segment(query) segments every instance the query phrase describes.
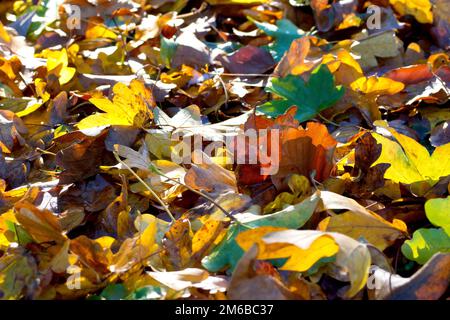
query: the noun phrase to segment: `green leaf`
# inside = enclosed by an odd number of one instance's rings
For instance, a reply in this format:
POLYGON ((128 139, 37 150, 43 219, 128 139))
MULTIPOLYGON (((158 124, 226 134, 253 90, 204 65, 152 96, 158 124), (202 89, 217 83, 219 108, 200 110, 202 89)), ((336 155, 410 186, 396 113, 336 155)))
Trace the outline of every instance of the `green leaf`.
POLYGON ((125 299, 130 300, 153 300, 160 299, 163 297, 163 293, 160 287, 154 286, 148 285, 150 286, 145 286, 135 290, 125 299))
POLYGON ((166 67, 170 68, 171 62, 174 55, 177 49, 178 45, 174 39, 168 39, 163 36, 161 36, 160 54, 162 62, 166 65, 166 67))
POLYGON ((316 209, 319 199, 318 194, 314 194, 300 203, 286 208, 278 212, 271 214, 262 216, 251 214, 236 215, 236 218, 246 226, 233 224, 228 230, 226 235, 220 244, 207 256, 202 261, 202 265, 209 271, 216 272, 229 266, 233 271, 237 263, 244 253, 235 240, 236 236, 241 232, 258 227, 265 226, 281 227, 295 229, 299 228, 305 224, 310 218, 316 209))
POLYGON ((291 44, 294 40, 302 37, 306 33, 295 26, 290 20, 284 19, 278 20, 275 25, 269 23, 263 22, 259 22, 255 20, 250 17, 248 17, 257 27, 268 35, 275 39, 273 43, 268 46, 269 50, 273 57, 277 62, 281 59, 285 52, 290 48, 291 44))
POLYGON ((127 295, 127 290, 123 284, 113 284, 109 285, 101 292, 100 297, 106 300, 119 300, 124 299, 127 295))
POLYGON ((409 259, 415 261, 420 264, 425 264, 435 253, 440 252, 450 252, 450 238, 443 229, 430 228, 430 229, 422 228, 414 232, 413 239, 405 241, 401 248, 403 255, 409 259))
POLYGON ((428 200, 425 204, 425 209, 426 215, 429 221, 434 225, 438 227, 442 227, 445 232, 450 236, 450 195, 446 198, 442 198, 432 199, 428 200))
POLYGON ((334 78, 326 65, 321 65, 312 72, 308 84, 300 76, 289 75, 283 78, 273 78, 271 82, 266 89, 271 92, 283 98, 282 100, 276 100, 270 101, 257 108, 257 110, 271 117, 275 117, 285 113, 290 107, 294 105, 298 107, 297 113, 295 118, 301 122, 308 120, 316 116, 318 113, 331 106, 341 99, 344 93, 344 88, 341 86, 335 86, 334 78))

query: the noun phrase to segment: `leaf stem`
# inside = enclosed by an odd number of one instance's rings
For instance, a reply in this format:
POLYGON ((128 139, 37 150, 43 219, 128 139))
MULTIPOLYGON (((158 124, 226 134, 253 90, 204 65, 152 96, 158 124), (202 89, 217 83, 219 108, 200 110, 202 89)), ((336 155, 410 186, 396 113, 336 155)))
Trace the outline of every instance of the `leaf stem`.
POLYGON ((158 201, 164 209, 173 222, 177 220, 175 218, 168 207, 163 201, 147 183, 141 178, 123 161, 120 158, 116 151, 112 151, 117 161, 123 165, 128 171, 130 171, 137 180, 144 185, 144 186, 158 201))

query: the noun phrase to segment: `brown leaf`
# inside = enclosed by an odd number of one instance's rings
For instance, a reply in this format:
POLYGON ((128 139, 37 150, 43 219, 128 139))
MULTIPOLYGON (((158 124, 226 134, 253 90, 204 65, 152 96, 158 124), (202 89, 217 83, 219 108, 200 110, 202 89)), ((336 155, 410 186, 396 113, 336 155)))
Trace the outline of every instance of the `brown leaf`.
POLYGON ((56 216, 48 210, 40 210, 30 203, 24 202, 19 202, 15 204, 16 219, 31 236, 38 242, 50 242, 55 241, 58 243, 64 242, 66 238, 62 233, 62 229, 56 216))
POLYGON ((261 74, 266 72, 274 66, 275 62, 271 55, 268 51, 258 47, 252 46, 245 46, 236 51, 228 56, 219 56, 218 59, 222 64, 228 72, 240 74, 261 74))
POLYGON ((174 222, 164 236, 163 245, 164 250, 162 254, 163 259, 168 262, 165 263, 168 271, 180 270, 189 266, 192 254, 192 233, 189 220, 181 218, 174 222))
POLYGON ((64 169, 60 176, 60 184, 68 184, 74 182, 81 181, 86 178, 93 176, 99 171, 98 166, 101 164, 108 164, 108 158, 106 153, 105 155, 105 140, 108 130, 106 130, 95 136, 89 136, 77 131, 64 135, 54 140, 54 143, 58 143, 67 144, 67 147, 57 152, 56 157, 56 164, 64 169))
POLYGON ((443 295, 449 286, 450 272, 450 255, 440 253, 431 258, 417 273, 413 275, 408 283, 396 289, 387 299, 390 300, 437 300, 443 295))
POLYGON ((109 249, 105 250, 100 244, 82 235, 70 241, 70 251, 75 254, 79 256, 82 262, 88 265, 92 268, 101 273, 107 273, 110 261, 107 255, 109 249))
POLYGON ((234 300, 286 300, 294 298, 294 296, 284 284, 277 278, 269 274, 258 274, 254 268, 256 262, 256 258, 258 254, 258 248, 255 244, 243 255, 234 271, 227 293, 228 298, 234 300))
POLYGON ((12 112, 7 110, 0 110, 0 151, 3 153, 11 153, 14 147, 21 146, 25 144, 25 139, 21 136, 28 133, 28 128, 24 125, 23 121, 12 112))

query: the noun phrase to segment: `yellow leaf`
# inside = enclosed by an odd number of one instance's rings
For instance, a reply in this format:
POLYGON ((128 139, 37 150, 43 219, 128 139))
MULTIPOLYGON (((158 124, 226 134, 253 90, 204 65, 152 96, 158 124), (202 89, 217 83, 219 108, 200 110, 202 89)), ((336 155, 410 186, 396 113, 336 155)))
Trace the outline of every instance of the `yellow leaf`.
POLYGON ((387 163, 391 165, 387 170, 384 177, 395 182, 399 182, 405 184, 412 184, 422 182, 422 186, 417 185, 416 191, 418 195, 423 195, 427 190, 438 182, 439 178, 450 175, 450 143, 437 147, 431 156, 425 147, 413 139, 407 136, 398 133, 393 129, 386 126, 381 122, 376 122, 375 125, 383 127, 389 131, 398 142, 394 141, 376 133, 371 134, 382 146, 382 151, 379 158, 371 165, 374 166, 380 163, 387 163))
POLYGON ((41 98, 43 103, 47 102, 50 98, 50 92, 49 94, 46 90, 47 83, 42 79, 41 78, 37 78, 36 80, 35 78, 35 87, 37 95, 41 98))
POLYGON ((213 217, 209 216, 202 226, 194 235, 192 239, 192 256, 194 260, 200 260, 206 255, 208 251, 214 244, 219 242, 225 234, 225 224, 222 220, 216 219, 213 217))
POLYGON ((334 74, 337 83, 345 85, 348 85, 355 81, 363 76, 363 71, 361 67, 354 57, 346 50, 341 48, 337 53, 337 59, 340 63, 339 67, 334 74))
POLYGON ((66 49, 63 49, 59 51, 47 51, 47 71, 49 75, 52 74, 58 77, 60 85, 63 85, 69 82, 73 77, 75 75, 76 69, 68 66, 69 60, 68 62, 68 57, 66 49))
POLYGON ((5 250, 9 247, 10 243, 14 241, 15 236, 14 232, 9 231, 9 226, 15 223, 17 223, 13 210, 8 210, 0 215, 0 250, 5 250))
POLYGON ((105 113, 98 113, 89 116, 80 121, 77 125, 79 129, 86 129, 94 127, 109 125, 120 125, 142 127, 149 120, 153 117, 151 109, 154 105, 154 101, 151 92, 145 87, 143 83, 137 80, 132 80, 129 87, 121 83, 117 83, 113 88, 114 97, 112 102, 106 98, 91 98, 89 101, 105 113))
POLYGON ((352 12, 353 13, 345 14, 344 14, 343 18, 343 22, 339 24, 336 28, 336 30, 340 30, 352 27, 359 27, 363 21, 363 20, 354 13, 352 12))
POLYGON ((292 193, 287 192, 283 192, 278 195, 277 196, 274 201, 271 202, 265 206, 263 212, 265 214, 284 209, 286 206, 296 204, 300 202, 310 195, 311 187, 308 179, 302 175, 294 174, 288 178, 288 185, 292 193))
POLYGON ((362 237, 370 243, 382 251, 395 242, 399 238, 404 237, 405 230, 405 226, 403 222, 396 219, 395 223, 390 223, 381 217, 375 214, 364 214, 357 212, 347 211, 347 212, 328 217, 321 221, 318 228, 323 231, 338 232, 357 240, 362 237))
POLYGON ((16 73, 20 71, 21 65, 20 60, 18 60, 18 58, 14 56, 10 59, 9 60, 2 57, 0 57, 0 71, 4 73, 10 80, 14 80, 16 77, 16 73))
POLYGON ((67 238, 62 233, 62 229, 56 216, 48 210, 40 210, 31 204, 24 202, 18 202, 15 206, 17 220, 30 235, 35 240, 38 242, 51 242, 49 241, 64 242, 67 238))
POLYGON ((433 15, 431 11, 432 7, 430 0, 389 0, 390 4, 394 7, 394 9, 402 15, 411 15, 415 17, 418 22, 423 23, 433 23, 433 15))
POLYGON ((103 24, 103 19, 100 17, 93 17, 89 19, 85 35, 86 39, 95 39, 104 38, 115 39, 117 38, 117 34, 108 28, 103 24))
POLYGON ((139 232, 132 238, 126 239, 122 244, 118 252, 114 255, 111 266, 109 267, 112 272, 121 273, 126 271, 135 266, 139 266, 145 263, 158 248, 156 243, 157 223, 156 217, 149 215, 142 215, 140 219, 136 219, 135 224, 138 224, 140 232, 139 232), (145 216, 145 222, 142 221, 145 216))
POLYGON ((358 92, 361 92, 367 95, 379 96, 380 95, 392 95, 398 93, 404 89, 404 84, 400 82, 395 81, 388 78, 372 76, 367 78, 366 77, 362 77, 351 83, 351 89, 358 92))
POLYGON ((11 37, 10 36, 4 27, 4 26, 0 21, 0 40, 1 38, 4 42, 9 43, 11 41, 11 37))
MULTIPOLYGON (((327 257, 335 256, 335 261, 328 262, 333 266, 326 269, 326 272, 340 280, 350 282, 350 288, 345 294, 346 297, 352 297, 362 289, 366 283, 371 263, 371 255, 366 245, 340 233, 330 232, 323 232, 315 230, 283 230, 285 231, 272 232, 264 236, 263 240, 268 248, 274 244, 285 246, 287 244, 292 244, 306 251, 314 242, 315 250, 322 251, 323 257, 327 257), (329 236, 331 240, 327 239, 329 236)), ((310 253, 318 259, 318 252, 310 253)))
POLYGON ((252 247, 254 243, 258 244, 260 250, 258 255, 258 259, 268 259, 289 258, 286 262, 280 269, 302 272, 309 270, 313 265, 321 259, 334 256, 338 252, 339 248, 331 236, 318 233, 311 234, 307 234, 301 239, 294 243, 286 243, 282 241, 274 243, 268 244, 264 242, 264 236, 274 232, 285 230, 285 228, 275 227, 260 227, 258 228, 242 232, 236 237, 236 241, 243 250, 248 250, 252 247))

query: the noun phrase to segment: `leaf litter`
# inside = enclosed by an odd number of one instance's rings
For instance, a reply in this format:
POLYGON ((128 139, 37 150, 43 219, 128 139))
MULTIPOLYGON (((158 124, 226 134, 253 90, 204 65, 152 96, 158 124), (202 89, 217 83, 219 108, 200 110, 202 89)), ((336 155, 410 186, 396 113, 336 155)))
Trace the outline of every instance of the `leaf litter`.
POLYGON ((449 9, 446 0, 333 1, 225 0, 185 1, 116 1, 42 0, 38 1, 2 1, 0 17, 0 299, 274 299, 279 300, 370 299, 447 299, 450 264, 450 108, 449 9), (81 16, 74 16, 70 6, 78 6, 81 16))

